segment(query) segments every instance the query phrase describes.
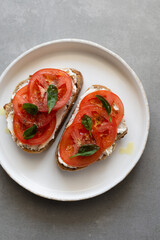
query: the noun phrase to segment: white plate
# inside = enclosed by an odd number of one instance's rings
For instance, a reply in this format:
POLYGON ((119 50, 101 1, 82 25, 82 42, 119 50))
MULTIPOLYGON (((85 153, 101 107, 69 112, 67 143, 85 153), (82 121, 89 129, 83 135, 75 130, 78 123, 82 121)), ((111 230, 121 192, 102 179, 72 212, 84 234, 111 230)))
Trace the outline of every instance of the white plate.
POLYGON ((127 135, 118 144, 112 155, 106 160, 97 162, 90 166, 82 170, 74 172, 65 172, 60 170, 56 164, 55 151, 57 144, 62 133, 61 131, 55 142, 49 150, 37 155, 26 153, 16 146, 12 140, 10 135, 5 133, 6 123, 4 116, 0 116, 0 156, 1 164, 5 171, 19 184, 26 189, 38 195, 46 198, 67 201, 79 200, 94 197, 107 191, 124 179, 137 163, 144 149, 148 135, 149 127, 149 111, 147 99, 142 84, 134 72, 118 55, 103 47, 92 42, 82 40, 70 39, 65 39, 42 44, 31 49, 23 54, 11 63, 3 73, 0 80, 0 105, 2 107, 6 103, 10 101, 11 95, 15 87, 21 80, 25 79, 39 69, 48 67, 55 68, 72 67, 82 72, 84 79, 84 83, 81 94, 92 84, 101 84, 108 87, 122 99, 125 109, 125 117, 129 130, 127 135), (134 142, 134 152, 130 155, 120 154, 119 147, 125 147, 130 142, 134 142))

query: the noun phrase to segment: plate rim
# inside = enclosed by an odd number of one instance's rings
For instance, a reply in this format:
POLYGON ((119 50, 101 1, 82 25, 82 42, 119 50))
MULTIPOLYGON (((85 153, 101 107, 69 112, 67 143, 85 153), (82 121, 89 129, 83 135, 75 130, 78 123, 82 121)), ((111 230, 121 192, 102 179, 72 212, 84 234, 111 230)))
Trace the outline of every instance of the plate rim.
POLYGON ((63 197, 63 198, 56 196, 49 196, 29 188, 18 178, 18 180, 12 171, 7 169, 4 162, 0 159, 0 163, 2 167, 9 176, 17 183, 22 187, 32 193, 41 197, 53 200, 64 201, 76 201, 88 199, 95 197, 104 193, 108 191, 124 180, 133 169, 135 167, 143 153, 147 142, 149 132, 150 124, 150 115, 149 106, 146 94, 143 86, 142 83, 137 75, 134 71, 128 64, 125 60, 121 58, 118 54, 99 44, 92 41, 88 40, 73 38, 65 38, 63 39, 53 40, 39 44, 29 49, 21 54, 12 61, 5 69, 2 73, 0 77, 0 82, 2 81, 4 77, 7 73, 17 62, 30 53, 36 50, 46 46, 58 43, 75 43, 80 44, 89 45, 98 49, 100 49, 110 55, 117 60, 132 74, 134 79, 139 87, 143 97, 146 110, 146 123, 147 123, 146 127, 147 131, 146 132, 142 150, 139 153, 136 158, 137 158, 132 167, 128 172, 119 179, 113 182, 110 187, 97 192, 91 193, 87 196, 84 194, 86 196, 80 195, 78 198, 75 194, 73 198, 67 197, 63 197))

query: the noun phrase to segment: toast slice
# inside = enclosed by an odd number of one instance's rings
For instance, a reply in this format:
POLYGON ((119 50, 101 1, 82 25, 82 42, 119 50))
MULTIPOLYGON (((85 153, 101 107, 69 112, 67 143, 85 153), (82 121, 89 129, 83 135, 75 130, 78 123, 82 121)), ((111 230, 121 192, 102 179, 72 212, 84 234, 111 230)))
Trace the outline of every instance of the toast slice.
MULTIPOLYGON (((107 149, 103 153, 97 161, 103 160, 113 152, 116 146, 117 141, 124 137, 127 133, 128 132, 128 128, 127 127, 124 119, 123 118, 117 129, 117 134, 116 141, 107 149)), ((57 163, 59 167, 63 170, 72 171, 80 170, 81 169, 86 167, 76 167, 78 168, 72 167, 68 167, 63 164, 59 161, 59 147, 60 141, 57 147, 56 154, 57 163)), ((92 91, 100 90, 105 89, 103 90, 111 91, 110 89, 104 86, 100 85, 92 85, 91 87, 87 89, 85 93, 86 93, 92 89, 94 90, 92 91)), ((66 128, 71 124, 74 118, 74 117, 78 111, 80 102, 75 109, 67 125, 66 124, 66 128)), ((81 101, 83 98, 83 94, 80 100, 81 101)))
POLYGON ((20 82, 16 87, 13 93, 11 101, 7 104, 4 105, 5 115, 6 118, 9 131, 13 139, 20 148, 25 151, 31 153, 38 153, 42 152, 48 148, 55 140, 55 139, 63 125, 76 100, 81 90, 83 83, 83 78, 82 74, 78 71, 74 69, 70 68, 71 69, 61 69, 64 71, 68 73, 72 79, 72 81, 74 89, 70 98, 66 105, 61 109, 56 112, 60 114, 57 116, 61 115, 61 120, 58 126, 56 126, 54 133, 54 138, 51 137, 44 145, 44 143, 40 145, 32 146, 22 144, 15 136, 13 130, 13 116, 14 114, 13 109, 12 100, 16 92, 25 85, 28 84, 30 77, 27 79, 20 82), (11 120, 12 118, 12 122, 11 120))

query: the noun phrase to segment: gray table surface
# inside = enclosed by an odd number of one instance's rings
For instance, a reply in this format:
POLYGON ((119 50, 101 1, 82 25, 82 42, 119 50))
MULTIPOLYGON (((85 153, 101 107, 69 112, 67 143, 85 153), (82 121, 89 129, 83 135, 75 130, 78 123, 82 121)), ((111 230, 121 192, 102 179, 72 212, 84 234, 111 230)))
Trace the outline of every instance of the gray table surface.
POLYGON ((25 190, 8 177, 4 170, 0 168, 0 240, 55 239, 103 239, 156 240, 160 240, 160 150, 159 146, 160 138, 160 126, 159 128, 160 114, 159 108, 160 94, 160 4, 160 0, 111 0, 107 1, 103 0, 85 0, 69 1, 65 0, 47 1, 38 0, 32 1, 8 0, 0 1, 0 74, 5 69, 10 62, 20 54, 30 48, 40 43, 52 40, 64 38, 80 38, 94 41, 112 50, 120 55, 135 71, 141 80, 147 93, 150 107, 151 121, 150 132, 146 148, 138 164, 125 180, 107 193, 92 199, 78 202, 62 202, 52 201, 38 197, 25 190))

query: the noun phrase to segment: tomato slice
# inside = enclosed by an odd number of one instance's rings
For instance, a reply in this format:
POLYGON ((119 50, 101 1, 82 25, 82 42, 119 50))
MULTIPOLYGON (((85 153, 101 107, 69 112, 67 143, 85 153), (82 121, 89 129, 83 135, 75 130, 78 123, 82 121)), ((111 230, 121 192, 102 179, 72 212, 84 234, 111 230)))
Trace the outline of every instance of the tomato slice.
POLYGON ((20 142, 24 144, 31 145, 38 145, 43 143, 47 141, 51 136, 55 128, 56 124, 56 116, 54 116, 54 117, 50 123, 46 126, 42 128, 38 128, 37 132, 33 138, 27 140, 23 138, 23 132, 29 127, 25 125, 20 121, 18 116, 16 115, 18 114, 14 114, 13 121, 13 128, 15 135, 20 142))
POLYGON ((74 119, 73 123, 81 123, 84 115, 88 115, 92 120, 93 124, 92 129, 96 130, 97 133, 101 140, 103 150, 107 148, 112 145, 115 141, 117 134, 117 126, 115 121, 113 117, 112 122, 112 123, 110 122, 108 114, 104 108, 103 110, 103 108, 91 105, 88 105, 88 106, 81 108, 81 109, 77 114, 74 119))
POLYGON ((40 112, 39 111, 36 115, 32 115, 26 112, 22 107, 22 104, 30 102, 28 100, 28 85, 27 85, 23 87, 22 87, 15 95, 13 99, 13 105, 14 113, 18 114, 17 115, 17 116, 22 123, 29 127, 34 124, 36 124, 38 128, 48 125, 48 124, 54 117, 55 113, 53 112, 49 113, 51 114, 40 112))
POLYGON ((58 89, 58 96, 57 101, 55 105, 52 110, 52 111, 57 110, 63 107, 68 101, 71 95, 72 91, 72 80, 70 76, 65 72, 61 70, 57 69, 51 69, 47 68, 49 69, 42 69, 33 74, 30 79, 29 84, 29 101, 34 104, 38 106, 40 112, 48 112, 47 97, 47 89, 50 84, 54 84, 58 89))
POLYGON ((84 106, 91 105, 100 106, 98 107, 104 108, 102 104, 98 98, 97 99, 96 95, 100 95, 102 96, 108 101, 111 106, 111 116, 112 120, 114 118, 116 122, 117 126, 119 125, 124 115, 124 107, 122 102, 120 98, 115 94, 109 91, 103 90, 97 90, 99 91, 95 91, 89 94, 84 97, 80 104, 79 109, 83 108, 84 106))
POLYGON ((66 128, 66 129, 61 139, 59 149, 60 156, 61 158, 67 165, 75 167, 82 167, 87 166, 92 163, 96 161, 100 156, 102 153, 101 144, 99 136, 98 132, 97 134, 92 128, 92 138, 90 137, 89 132, 85 129, 81 123, 75 123, 77 124, 73 124, 66 128), (99 146, 100 148, 97 152, 90 156, 79 156, 71 158, 70 157, 77 153, 80 146, 81 146, 86 144, 95 144, 99 146))

